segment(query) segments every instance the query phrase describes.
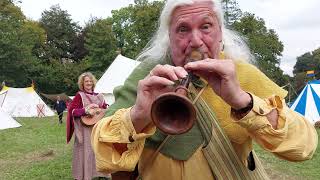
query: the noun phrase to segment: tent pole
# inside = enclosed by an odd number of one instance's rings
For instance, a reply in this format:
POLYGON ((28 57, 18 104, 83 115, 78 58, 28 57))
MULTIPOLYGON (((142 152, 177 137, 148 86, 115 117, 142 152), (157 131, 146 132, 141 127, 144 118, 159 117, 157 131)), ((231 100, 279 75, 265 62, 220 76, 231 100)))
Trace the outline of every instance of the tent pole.
POLYGON ((8 92, 9 91, 5 92, 5 96, 2 102, 0 107, 2 107, 6 98, 8 92))

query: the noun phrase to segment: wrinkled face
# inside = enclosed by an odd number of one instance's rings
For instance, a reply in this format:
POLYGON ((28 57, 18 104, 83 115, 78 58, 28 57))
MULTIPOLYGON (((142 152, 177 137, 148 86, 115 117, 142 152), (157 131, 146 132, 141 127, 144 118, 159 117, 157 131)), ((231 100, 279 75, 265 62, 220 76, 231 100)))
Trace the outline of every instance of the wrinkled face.
POLYGON ((84 89, 85 91, 90 92, 93 90, 93 82, 91 78, 87 76, 85 76, 84 79, 84 84, 83 82, 84 89))
POLYGON ((222 35, 220 26, 217 18, 212 8, 212 2, 206 1, 198 1, 191 5, 181 6, 177 8, 173 11, 172 18, 170 24, 169 31, 170 41, 171 55, 173 62, 176 66, 182 66, 187 62, 187 58, 190 54, 192 50, 196 49, 212 58, 217 58, 220 48, 220 44, 222 39, 222 35))

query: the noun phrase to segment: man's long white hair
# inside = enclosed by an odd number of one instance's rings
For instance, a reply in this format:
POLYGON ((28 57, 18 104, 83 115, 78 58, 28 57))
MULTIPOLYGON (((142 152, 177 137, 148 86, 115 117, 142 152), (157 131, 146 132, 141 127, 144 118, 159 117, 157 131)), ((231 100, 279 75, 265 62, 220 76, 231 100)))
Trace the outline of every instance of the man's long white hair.
MULTIPOLYGON (((165 60, 170 57, 170 52, 169 29, 169 25, 171 20, 171 16, 173 12, 178 6, 194 4, 193 3, 198 0, 167 0, 162 11, 159 22, 159 27, 157 31, 154 36, 144 49, 138 56, 137 59, 141 61, 144 60, 154 60, 158 61, 165 60)), ((222 8, 220 0, 206 0, 212 2, 212 10, 216 13, 222 32, 222 41, 223 41, 225 57, 235 60, 239 60, 253 63, 254 59, 248 47, 239 35, 231 30, 227 29, 225 26, 224 14, 222 8)))

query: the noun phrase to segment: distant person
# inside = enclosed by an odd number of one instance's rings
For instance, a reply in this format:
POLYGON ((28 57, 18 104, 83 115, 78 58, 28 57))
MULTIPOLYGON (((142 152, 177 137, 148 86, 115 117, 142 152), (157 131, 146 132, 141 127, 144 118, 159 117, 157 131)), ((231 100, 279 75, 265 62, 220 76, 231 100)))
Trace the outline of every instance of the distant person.
POLYGON ((57 99, 55 103, 54 108, 56 110, 59 117, 59 123, 62 124, 63 113, 66 108, 66 105, 64 101, 62 100, 61 100, 60 96, 57 96, 57 99))
POLYGON ((106 109, 108 105, 105 103, 103 95, 96 93, 93 91, 96 84, 96 79, 91 72, 85 72, 79 76, 78 81, 79 90, 75 96, 68 106, 67 125, 67 142, 68 144, 72 136, 73 132, 75 132, 75 138, 73 151, 72 170, 72 174, 74 179, 81 180, 90 180, 94 177, 99 177, 99 179, 106 179, 110 176, 108 174, 98 173, 96 170, 95 157, 91 145, 91 136, 92 126, 84 125, 81 121, 81 117, 88 116, 94 116, 96 108, 106 109))

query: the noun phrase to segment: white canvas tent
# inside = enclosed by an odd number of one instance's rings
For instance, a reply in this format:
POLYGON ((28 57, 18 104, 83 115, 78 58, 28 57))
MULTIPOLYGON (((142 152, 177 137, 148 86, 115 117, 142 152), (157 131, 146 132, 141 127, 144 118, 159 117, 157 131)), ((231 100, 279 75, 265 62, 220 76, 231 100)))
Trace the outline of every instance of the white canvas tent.
POLYGON ((96 85, 95 90, 95 92, 99 93, 103 93, 106 101, 110 106, 114 102, 113 89, 118 86, 123 85, 124 82, 135 68, 139 65, 139 63, 141 62, 130 59, 119 54, 103 75, 99 80, 96 85))
POLYGON ((4 129, 13 128, 19 127, 22 126, 9 115, 0 107, 0 130, 4 129))
POLYGON ((36 117, 53 116, 54 112, 49 108, 35 91, 33 86, 25 88, 13 88, 5 86, 4 86, 2 90, 0 92, 0 107, 11 116, 14 117, 36 117))

